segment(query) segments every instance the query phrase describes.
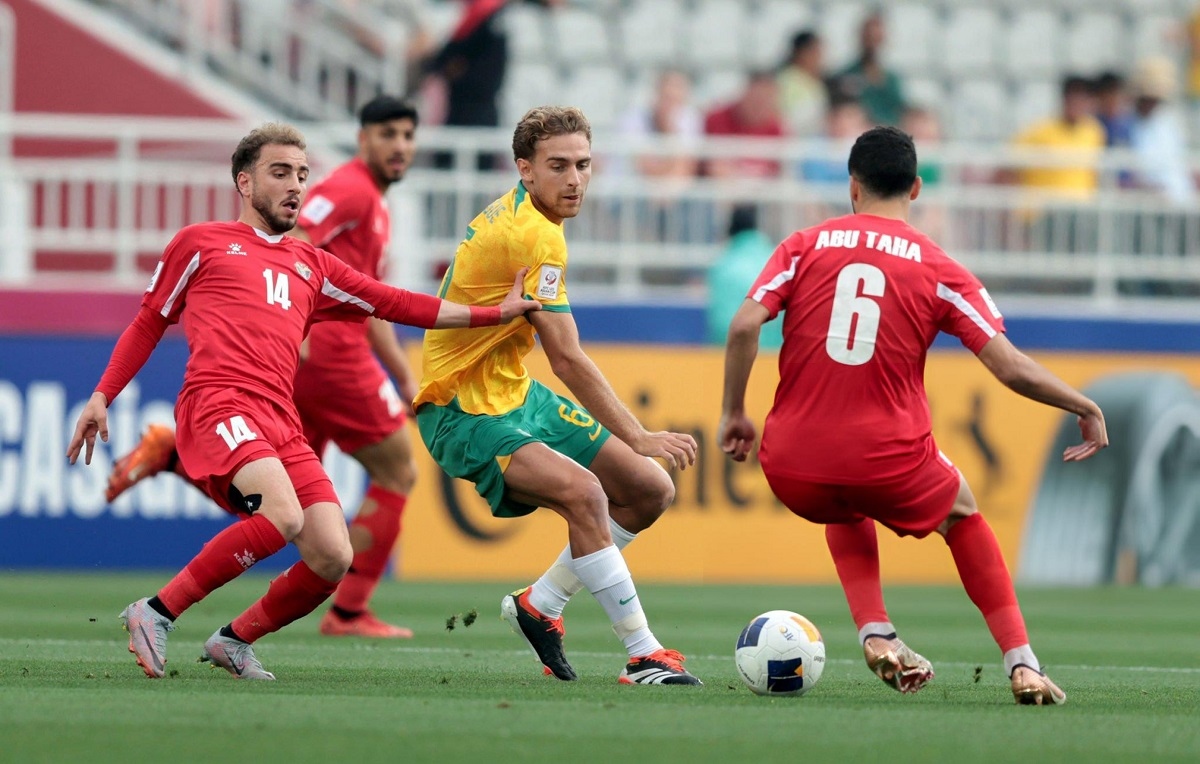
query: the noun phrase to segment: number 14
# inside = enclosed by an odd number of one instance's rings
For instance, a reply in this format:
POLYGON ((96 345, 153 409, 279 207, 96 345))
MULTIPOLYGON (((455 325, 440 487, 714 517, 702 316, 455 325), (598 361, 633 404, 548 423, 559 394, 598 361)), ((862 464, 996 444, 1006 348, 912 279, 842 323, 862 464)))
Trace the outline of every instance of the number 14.
POLYGON ((291 305, 289 293, 289 280, 286 272, 277 274, 269 268, 262 272, 266 283, 266 300, 268 305, 277 304, 285 310, 289 310, 291 305))

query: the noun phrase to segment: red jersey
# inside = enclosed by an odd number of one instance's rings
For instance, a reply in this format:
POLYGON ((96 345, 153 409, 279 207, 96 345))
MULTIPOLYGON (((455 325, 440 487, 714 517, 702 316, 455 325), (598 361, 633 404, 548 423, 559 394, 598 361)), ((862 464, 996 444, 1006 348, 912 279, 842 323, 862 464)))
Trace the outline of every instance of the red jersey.
MULTIPOLYGON (((383 280, 386 268, 386 256, 390 235, 390 217, 385 199, 365 162, 358 157, 341 165, 312 188, 300 212, 298 225, 303 228, 315 246, 326 250, 359 272, 377 280, 383 280)), ((372 360, 366 324, 325 323, 312 327, 308 363, 317 368, 349 369, 372 360)))
POLYGON ((931 418, 923 381, 926 352, 940 330, 954 335, 975 354, 1004 327, 1000 313, 977 278, 921 232, 902 221, 870 215, 848 215, 793 234, 779 245, 747 296, 769 309, 771 318, 785 310, 779 369, 781 378, 772 409, 765 422, 760 457, 765 471, 818 482, 861 484, 897 477, 911 470, 937 451, 931 433, 931 418))
MULTIPOLYGON (((732 104, 710 112, 705 116, 704 131, 706 135, 718 136, 783 138, 786 134, 782 120, 775 118, 758 125, 747 125, 742 122, 737 112, 737 104, 732 104)), ((740 174, 751 177, 771 177, 779 175, 781 167, 778 161, 747 156, 735 159, 740 174)))
POLYGON ((437 310, 427 297, 399 290, 362 275, 328 253, 294 237, 266 234, 240 222, 215 222, 190 226, 180 231, 165 250, 141 304, 173 323, 182 320, 190 352, 181 397, 194 388, 216 386, 245 390, 267 398, 286 411, 293 411, 292 395, 301 342, 314 321, 364 321, 369 314, 395 321, 432 325, 437 310))

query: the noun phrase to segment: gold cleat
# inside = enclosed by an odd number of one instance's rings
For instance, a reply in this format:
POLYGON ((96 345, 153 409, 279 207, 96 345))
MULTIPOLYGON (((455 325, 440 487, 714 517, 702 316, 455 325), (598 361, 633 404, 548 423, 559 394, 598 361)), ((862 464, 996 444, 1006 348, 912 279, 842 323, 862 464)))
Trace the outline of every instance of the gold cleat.
POLYGON ((867 637, 863 647, 865 659, 869 668, 887 684, 903 694, 915 693, 935 677, 931 663, 895 637, 889 638, 877 634, 867 637))
POLYGON ((1066 694, 1043 673, 1023 664, 1014 667, 1011 677, 1013 695, 1016 703, 1022 705, 1061 705, 1066 703, 1066 694))

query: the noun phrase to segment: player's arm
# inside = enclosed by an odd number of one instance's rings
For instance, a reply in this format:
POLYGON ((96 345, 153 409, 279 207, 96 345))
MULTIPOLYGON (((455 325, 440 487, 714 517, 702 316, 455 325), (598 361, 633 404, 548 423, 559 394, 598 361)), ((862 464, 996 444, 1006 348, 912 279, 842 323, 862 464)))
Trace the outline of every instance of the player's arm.
POLYGON ((417 392, 416 380, 403 347, 399 340, 393 327, 389 322, 372 317, 368 319, 368 340, 373 351, 384 367, 397 383, 401 397, 407 406, 415 399, 417 392))
POLYGON ((1077 415, 1083 442, 1065 449, 1063 456, 1064 461, 1079 461, 1087 458, 1109 444, 1103 414, 1098 405, 1019 350, 1002 334, 998 334, 986 343, 978 354, 978 358, 993 375, 1008 388, 1025 397, 1077 415))
POLYGON ((671 466, 683 469, 695 462, 697 447, 694 438, 687 434, 648 431, 620 400, 598 368, 582 349, 576 324, 570 312, 547 311, 529 314, 528 318, 535 328, 554 373, 593 417, 636 452, 645 456, 665 458, 671 466))
POLYGON ((756 428, 745 412, 745 395, 749 378, 758 351, 761 326, 772 317, 767 307, 751 299, 746 299, 735 314, 728 330, 726 342, 722 412, 718 430, 718 442, 723 451, 737 461, 744 461, 752 449, 757 436, 756 428))
POLYGON ((523 282, 527 269, 519 271, 510 291, 499 305, 485 307, 464 305, 391 286, 364 275, 323 250, 316 250, 326 283, 322 290, 323 299, 314 311, 311 321, 339 320, 360 322, 368 315, 392 322, 429 329, 468 328, 500 325, 541 308, 541 302, 523 299, 523 282))
POLYGON ((67 451, 67 456, 71 464, 75 464, 81 449, 86 443, 85 464, 90 464, 97 434, 104 442, 108 442, 107 407, 128 384, 142 367, 148 359, 170 323, 159 311, 144 305, 118 340, 106 369, 92 395, 81 413, 67 451))

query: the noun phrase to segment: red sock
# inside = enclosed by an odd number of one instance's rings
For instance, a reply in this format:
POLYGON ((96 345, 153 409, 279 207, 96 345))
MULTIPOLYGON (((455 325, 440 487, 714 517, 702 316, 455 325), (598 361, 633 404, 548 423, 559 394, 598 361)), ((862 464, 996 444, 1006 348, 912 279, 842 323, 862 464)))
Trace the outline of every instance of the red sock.
POLYGON ((385 571, 401 529, 401 521, 408 496, 393 492, 372 484, 369 488, 357 515, 351 525, 352 529, 359 528, 367 531, 371 538, 371 546, 355 554, 349 571, 338 587, 334 602, 335 607, 350 613, 358 613, 366 610, 370 599, 385 571))
POLYGON ((864 519, 856 523, 844 524, 830 524, 825 527, 826 540, 838 573, 855 624, 860 629, 868 623, 889 621, 882 593, 878 549, 875 524, 872 519, 864 519))
POLYGON ((272 581, 267 593, 231 623, 232 630, 242 640, 252 643, 265 635, 276 631, 313 611, 332 594, 337 585, 336 581, 327 581, 316 574, 301 560, 272 581))
POLYGON ((983 615, 990 631, 1003 653, 1029 643, 1028 637, 1011 578, 994 533, 982 515, 977 513, 954 524, 945 536, 967 594, 983 615))
POLYGON ((280 551, 288 543, 266 516, 255 515, 247 519, 236 523, 223 530, 208 542, 186 567, 158 592, 158 598, 169 611, 177 617, 190 607, 216 589, 232 580, 256 563, 280 551))

